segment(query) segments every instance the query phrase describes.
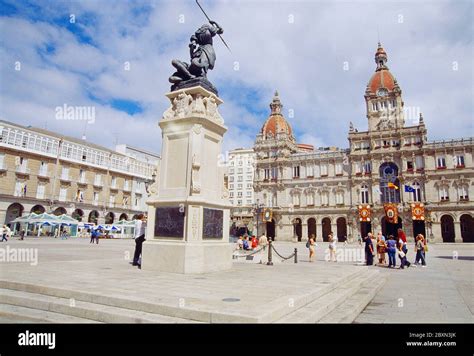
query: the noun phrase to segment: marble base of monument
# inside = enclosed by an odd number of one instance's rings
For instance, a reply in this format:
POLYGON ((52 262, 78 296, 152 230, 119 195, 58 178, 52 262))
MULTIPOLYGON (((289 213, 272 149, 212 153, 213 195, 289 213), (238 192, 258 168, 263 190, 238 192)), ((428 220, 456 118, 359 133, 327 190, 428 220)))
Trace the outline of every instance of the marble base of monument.
POLYGON ((159 125, 162 131, 162 156, 158 183, 150 188, 151 195, 147 202, 148 212, 147 241, 143 244, 142 259, 142 269, 162 272, 183 273, 203 273, 227 270, 232 267, 232 245, 229 241, 230 207, 228 199, 228 191, 224 183, 224 172, 223 157, 221 153, 223 136, 227 129, 217 108, 223 101, 213 92, 199 85, 170 92, 166 95, 170 101, 170 106, 164 113, 159 125))

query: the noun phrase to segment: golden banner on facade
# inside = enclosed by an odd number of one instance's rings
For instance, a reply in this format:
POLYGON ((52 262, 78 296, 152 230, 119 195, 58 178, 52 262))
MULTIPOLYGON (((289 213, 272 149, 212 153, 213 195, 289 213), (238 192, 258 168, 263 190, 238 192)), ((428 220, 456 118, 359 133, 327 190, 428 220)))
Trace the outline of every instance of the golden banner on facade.
POLYGON ((411 203, 412 213, 412 220, 425 220, 424 212, 425 212, 423 203, 413 203, 412 205, 411 203))
POLYGON ((272 214, 273 214, 271 209, 264 209, 263 213, 262 220, 267 222, 271 222, 272 218, 272 214))
POLYGON ((388 222, 393 224, 397 224, 398 222, 398 211, 397 204, 391 203, 386 203, 388 204, 384 204, 385 215, 388 222))
POLYGON ((371 221, 371 214, 370 205, 359 205, 358 209, 359 211, 359 220, 362 222, 367 222, 371 221))

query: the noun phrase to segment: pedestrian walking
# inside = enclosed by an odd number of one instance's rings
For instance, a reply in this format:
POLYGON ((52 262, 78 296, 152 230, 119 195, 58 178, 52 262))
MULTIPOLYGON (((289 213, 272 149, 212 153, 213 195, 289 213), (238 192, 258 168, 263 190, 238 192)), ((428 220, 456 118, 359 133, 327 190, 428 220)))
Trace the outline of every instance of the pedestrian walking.
POLYGON ((419 261, 422 266, 422 267, 426 267, 425 252, 425 248, 424 237, 421 233, 416 236, 416 243, 415 248, 416 256, 415 261, 415 265, 419 263, 419 261))
POLYGON ((397 252, 396 246, 396 242, 393 235, 389 235, 389 237, 387 243, 387 251, 389 259, 389 263, 388 267, 390 268, 394 268, 396 265, 396 250, 397 252))
POLYGON ((373 264, 374 249, 372 239, 372 233, 368 233, 368 234, 365 238, 365 247, 366 263, 368 266, 373 264))
POLYGON ((385 265, 386 261, 385 262, 385 257, 387 246, 384 238, 382 234, 379 231, 377 238, 377 244, 378 264, 381 265, 385 265))
POLYGON ((313 233, 308 240, 307 245, 306 245, 309 250, 309 262, 314 262, 315 252, 315 237, 313 233))
POLYGON ((406 244, 404 244, 403 240, 401 237, 398 241, 398 255, 400 259, 401 263, 399 268, 402 269, 404 269, 405 265, 407 268, 410 267, 411 263, 407 260, 407 256, 405 251, 404 251, 406 248, 406 244))
POLYGON ((144 214, 139 214, 138 218, 135 224, 135 231, 134 235, 136 244, 135 249, 134 256, 132 264, 134 266, 138 266, 139 269, 141 269, 141 261, 142 247, 143 243, 146 239, 145 237, 146 233, 147 219, 144 214))
POLYGON ((22 229, 20 232, 20 240, 24 240, 25 234, 25 230, 22 229))
POLYGON ((405 234, 401 228, 398 228, 397 233, 398 237, 399 238, 397 239, 402 241, 402 250, 406 256, 408 252, 407 243, 407 239, 405 234))
POLYGON ((329 261, 332 261, 337 262, 336 255, 336 251, 338 239, 336 236, 335 238, 331 232, 328 236, 329 244, 329 250, 330 252, 329 261))

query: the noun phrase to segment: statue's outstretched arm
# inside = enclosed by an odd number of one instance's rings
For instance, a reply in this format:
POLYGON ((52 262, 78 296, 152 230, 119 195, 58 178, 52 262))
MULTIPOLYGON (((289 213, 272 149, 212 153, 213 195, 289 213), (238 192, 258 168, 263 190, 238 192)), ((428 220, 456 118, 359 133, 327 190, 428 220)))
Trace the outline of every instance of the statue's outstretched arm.
POLYGON ((213 35, 217 34, 221 34, 225 31, 223 29, 217 22, 210 20, 210 24, 213 25, 213 35))

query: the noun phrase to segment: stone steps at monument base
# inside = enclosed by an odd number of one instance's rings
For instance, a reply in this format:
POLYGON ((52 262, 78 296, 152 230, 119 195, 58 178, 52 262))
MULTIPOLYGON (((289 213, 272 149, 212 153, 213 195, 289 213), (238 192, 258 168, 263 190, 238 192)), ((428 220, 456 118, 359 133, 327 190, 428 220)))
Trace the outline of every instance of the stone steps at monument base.
POLYGON ((386 281, 386 276, 381 276, 381 274, 373 281, 368 281, 360 288, 358 292, 353 295, 336 308, 335 307, 334 311, 323 318, 318 322, 322 323, 353 323, 358 316, 367 306, 372 300, 378 292, 384 285, 386 281))
MULTIPOLYGON (((334 289, 349 282, 359 274, 364 272, 365 267, 361 267, 361 269, 349 274, 333 283, 327 283, 323 288, 319 288, 306 294, 295 297, 293 308, 288 308, 288 297, 284 297, 278 298, 265 305, 265 310, 259 310, 260 314, 243 314, 239 312, 233 313, 214 311, 198 310, 185 307, 174 306, 121 298, 106 295, 39 285, 34 284, 0 280, 0 290, 10 290, 27 292, 40 296, 60 297, 66 300, 68 307, 70 298, 76 299, 76 306, 78 301, 87 302, 99 306, 109 306, 135 313, 135 310, 151 314, 165 318, 169 317, 171 323, 175 319, 179 322, 229 323, 272 323, 302 307, 334 289)), ((167 321, 155 321, 158 322, 169 322, 167 321)))
POLYGON ((271 302, 267 305, 269 306, 273 305, 274 309, 270 312, 268 312, 263 316, 259 318, 258 322, 265 323, 280 323, 285 316, 295 313, 302 308, 324 296, 336 289, 349 283, 356 278, 362 273, 366 272, 366 267, 362 266, 361 268, 332 283, 325 281, 324 286, 319 288, 315 291, 302 295, 301 295, 294 299, 291 307, 289 306, 288 297, 282 297, 271 302))
POLYGON ((70 316, 82 319, 87 319, 91 322, 96 321, 104 323, 188 323, 193 321, 150 313, 100 304, 75 300, 72 306, 70 298, 66 298, 15 290, 5 289, 0 289, 0 304, 4 304, 16 306, 70 316))
POLYGON ((15 305, 4 304, 0 304, 0 323, 72 323, 76 324, 85 323, 101 323, 91 320, 57 313, 38 309, 34 309, 15 305))
POLYGON ((303 307, 277 321, 277 323, 314 323, 321 322, 321 320, 332 313, 337 308, 347 300, 352 298, 353 295, 358 294, 362 287, 366 283, 378 278, 380 272, 376 271, 369 271, 364 269, 357 275, 343 284, 339 284, 337 287, 315 299, 303 307))

